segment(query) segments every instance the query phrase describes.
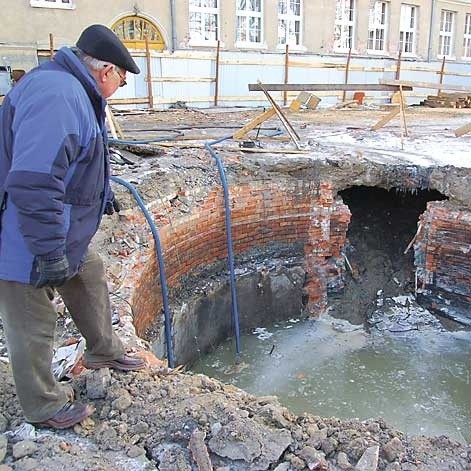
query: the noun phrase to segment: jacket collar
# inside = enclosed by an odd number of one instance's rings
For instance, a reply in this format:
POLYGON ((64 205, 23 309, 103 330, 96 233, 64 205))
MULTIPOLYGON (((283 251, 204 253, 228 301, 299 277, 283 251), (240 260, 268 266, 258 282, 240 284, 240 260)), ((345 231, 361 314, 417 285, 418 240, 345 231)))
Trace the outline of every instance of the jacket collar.
POLYGON ((73 51, 73 49, 68 47, 63 47, 54 55, 54 62, 77 78, 84 88, 91 102, 100 125, 103 129, 104 123, 106 101, 102 96, 98 88, 95 80, 85 65, 80 60, 73 51))

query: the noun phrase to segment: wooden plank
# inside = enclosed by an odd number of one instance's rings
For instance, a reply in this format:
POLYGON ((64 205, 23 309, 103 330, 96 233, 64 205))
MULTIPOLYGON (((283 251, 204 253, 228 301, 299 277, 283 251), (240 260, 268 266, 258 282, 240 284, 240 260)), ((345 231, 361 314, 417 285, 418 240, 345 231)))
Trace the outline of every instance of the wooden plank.
POLYGON ((454 133, 456 137, 460 137, 470 132, 471 132, 471 123, 469 123, 457 128, 454 132, 454 133))
MULTIPOLYGON (((257 148, 243 148, 231 146, 226 146, 222 144, 217 144, 211 147, 220 149, 224 151, 231 152, 258 153, 288 154, 309 154, 312 152, 308 150, 302 150, 285 148, 281 149, 257 148)), ((170 148, 174 147, 185 148, 205 148, 205 144, 201 143, 197 143, 193 144, 189 143, 182 143, 178 142, 171 141, 173 142, 159 142, 152 145, 154 147, 166 147, 170 148)))
POLYGON ((111 111, 108 105, 106 105, 105 110, 107 124, 112 136, 114 139, 118 139, 118 137, 114 123, 112 118, 111 111))
POLYGON ((394 109, 379 121, 373 126, 369 130, 376 131, 383 127, 393 119, 400 113, 400 106, 396 106, 398 107, 394 109))
POLYGON ((153 77, 151 82, 214 82, 217 80, 213 77, 153 77))
POLYGON ((398 59, 397 59, 395 75, 395 79, 398 80, 400 79, 401 69, 402 51, 400 50, 398 54, 398 59))
POLYGON ((52 62, 54 55, 54 38, 52 33, 49 33, 49 51, 50 59, 52 62))
POLYGON ((404 87, 419 88, 440 89, 449 90, 466 91, 471 92, 471 86, 465 86, 446 84, 440 84, 424 82, 419 82, 399 80, 394 80, 380 79, 379 83, 383 85, 403 86, 403 90, 407 89, 404 87))
POLYGON ((145 37, 146 56, 147 78, 146 76, 148 90, 149 106, 151 109, 154 108, 153 95, 152 84, 152 80, 151 59, 149 45, 148 34, 146 34, 145 37))
MULTIPOLYGON (((350 91, 398 91, 400 83, 396 85, 370 84, 267 84, 262 86, 268 91, 282 91, 286 90, 291 91, 341 91, 345 90, 350 91)), ((249 91, 262 91, 262 87, 258 84, 248 84, 249 91)), ((403 90, 413 90, 412 86, 403 85, 403 90)))
POLYGON ((301 149, 300 142, 299 143, 300 137, 294 129, 291 124, 282 112, 279 106, 264 87, 261 81, 259 79, 258 84, 261 86, 262 90, 271 104, 281 122, 292 139, 297 148, 297 149, 301 149))
MULTIPOLYGON (((351 57, 352 47, 350 47, 349 50, 347 58, 346 68, 345 73, 345 77, 344 84, 348 84, 348 82, 350 66, 351 57)), ((347 101, 346 100, 346 91, 348 90, 343 90, 342 101, 343 102, 347 101)))
POLYGON ((216 55, 215 72, 215 76, 214 80, 215 84, 214 102, 214 106, 218 106, 219 85, 219 73, 220 53, 220 40, 218 40, 217 45, 216 55))
POLYGON ((265 121, 277 113, 275 111, 272 107, 270 109, 264 112, 244 126, 239 130, 234 133, 233 139, 241 139, 245 138, 246 134, 265 121))
MULTIPOLYGON (((439 84, 442 85, 443 83, 443 78, 445 69, 446 57, 444 54, 440 73, 439 84)), ((440 87, 438 90, 438 95, 441 95, 442 90, 440 87)))
MULTIPOLYGON (((285 49, 285 70, 284 83, 288 85, 289 79, 289 46, 290 45, 286 44, 285 49)), ((287 103, 287 90, 283 90, 283 100, 285 107, 287 103)))
POLYGON ((143 98, 127 98, 117 99, 119 98, 111 99, 107 100, 108 104, 117 104, 115 105, 124 104, 147 104, 149 103, 149 99, 150 98, 147 97, 143 98))

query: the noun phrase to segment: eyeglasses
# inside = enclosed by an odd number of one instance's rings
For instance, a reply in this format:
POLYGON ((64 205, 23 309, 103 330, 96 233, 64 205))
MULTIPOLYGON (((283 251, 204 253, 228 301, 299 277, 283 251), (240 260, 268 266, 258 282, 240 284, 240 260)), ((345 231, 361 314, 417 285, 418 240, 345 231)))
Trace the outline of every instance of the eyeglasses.
POLYGON ((120 83, 119 87, 123 87, 123 86, 127 85, 126 79, 125 76, 121 75, 121 74, 116 66, 114 66, 114 71, 116 72, 120 79, 120 83))

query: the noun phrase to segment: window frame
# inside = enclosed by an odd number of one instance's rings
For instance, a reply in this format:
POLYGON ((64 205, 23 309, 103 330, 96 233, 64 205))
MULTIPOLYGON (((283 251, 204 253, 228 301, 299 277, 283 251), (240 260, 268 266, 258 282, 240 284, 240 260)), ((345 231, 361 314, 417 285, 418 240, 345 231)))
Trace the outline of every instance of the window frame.
POLYGON ((258 48, 265 47, 264 40, 264 0, 260 0, 260 12, 254 11, 248 9, 251 0, 246 0, 246 7, 243 11, 239 9, 239 1, 241 0, 236 0, 236 37, 235 46, 241 48, 258 48), (260 41, 250 41, 250 26, 249 19, 252 18, 260 18, 260 41), (238 39, 239 33, 239 27, 238 25, 239 17, 245 18, 245 37, 249 39, 243 40, 238 39))
POLYGON ((419 8, 417 5, 402 3, 401 6, 400 17, 399 40, 399 46, 403 56, 415 57, 417 53, 418 16, 419 8), (407 17, 408 26, 405 25, 405 19, 403 13, 403 9, 407 9, 406 8, 410 10, 411 14, 407 17), (408 34, 412 36, 412 41, 405 41, 400 37, 404 34, 406 38, 408 34), (406 45, 411 42, 411 51, 406 51, 406 45), (411 26, 412 20, 412 11, 413 13, 413 26, 411 26))
POLYGON ((289 10, 289 6, 291 0, 278 0, 278 9, 277 48, 285 47, 287 45, 291 48, 295 49, 299 49, 303 48, 303 13, 304 9, 303 0, 294 0, 295 2, 299 2, 299 15, 287 12, 288 13, 280 13, 281 2, 286 2, 288 7, 287 10, 289 10), (289 40, 287 40, 290 36, 291 26, 294 25, 294 31, 296 31, 296 23, 299 23, 299 29, 298 33, 294 33, 295 37, 297 34, 297 43, 294 43, 289 40), (281 37, 280 33, 281 29, 281 21, 285 21, 287 25, 285 32, 284 42, 280 42, 281 37))
POLYGON ((111 30, 116 34, 128 49, 142 50, 146 50, 146 44, 145 33, 151 32, 147 42, 150 50, 163 51, 166 47, 164 38, 159 28, 151 21, 144 17, 136 15, 130 15, 119 18, 111 27, 111 30))
POLYGON ((357 8, 357 0, 336 0, 336 14, 335 19, 334 42, 334 52, 347 52, 351 49, 353 52, 355 49, 355 44, 357 8), (346 10, 346 3, 349 2, 351 6, 348 10, 349 10, 351 18, 345 19, 347 8, 346 10), (344 32, 351 27, 351 33, 345 38, 344 32), (340 35, 338 39, 336 39, 337 31, 340 27, 340 35), (345 44, 347 40, 348 45, 345 44), (338 10, 340 5, 340 11, 338 10), (341 44, 335 44, 339 42, 341 44))
POLYGON ((72 10, 76 8, 74 0, 68 0, 67 3, 64 3, 63 0, 30 0, 30 6, 34 8, 46 8, 57 9, 72 10))
POLYGON ((465 60, 471 60, 471 13, 466 13, 465 16, 465 26, 464 30, 463 47, 463 54, 462 58, 465 60), (467 54, 467 50, 469 50, 469 55, 467 54))
MULTIPOLYGON (((389 26, 389 14, 390 8, 389 2, 381 0, 376 0, 373 5, 373 6, 369 11, 368 34, 367 43, 367 53, 374 54, 383 54, 388 52, 389 26), (376 8, 379 5, 384 6, 384 23, 378 22, 376 8), (382 41, 383 47, 382 49, 378 49, 376 45, 378 41, 382 41), (382 31, 383 35, 382 39, 378 39, 377 36, 378 31, 382 31), (370 47, 370 40, 373 44, 373 48, 370 47), (373 32, 373 38, 369 37, 373 32)), ((383 16, 383 12, 381 12, 381 16, 383 16)))
POLYGON ((456 16, 456 12, 451 10, 441 9, 440 22, 439 41, 438 48, 438 57, 442 58, 444 57, 449 59, 454 58, 454 40, 455 32, 456 16), (451 23, 447 19, 447 15, 449 14, 451 18, 451 23), (449 48, 448 54, 445 54, 445 48, 449 48), (446 44, 446 39, 449 38, 449 44, 446 44), (446 28, 448 24, 450 28, 449 32, 446 28))
POLYGON ((220 4, 221 0, 216 0, 216 7, 193 6, 191 0, 189 2, 189 9, 188 11, 189 15, 188 19, 189 43, 190 46, 200 45, 203 46, 215 46, 220 38, 220 4), (201 29, 200 30, 203 35, 207 32, 204 27, 205 25, 205 16, 215 16, 216 20, 216 39, 204 39, 200 33, 200 37, 193 37, 194 32, 191 28, 191 13, 198 13, 201 15, 200 22, 201 29))

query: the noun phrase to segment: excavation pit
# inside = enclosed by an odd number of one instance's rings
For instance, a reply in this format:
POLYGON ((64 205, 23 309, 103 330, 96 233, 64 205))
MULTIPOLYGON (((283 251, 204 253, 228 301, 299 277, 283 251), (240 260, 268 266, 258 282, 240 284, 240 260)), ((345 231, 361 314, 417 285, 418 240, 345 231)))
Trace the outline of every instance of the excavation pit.
MULTIPOLYGON (((152 235, 139 207, 125 188, 112 184, 123 209, 118 217, 105 218, 94 243, 105 260, 113 307, 121 319, 116 327, 127 348, 146 355, 152 367, 147 371, 122 375, 113 372, 103 397, 95 400, 97 389, 107 377, 84 373, 72 381, 78 400, 95 403, 94 424, 87 424, 74 435, 40 434, 34 458, 50 469, 94 469, 98 460, 104 470, 152 467, 189 469, 196 464, 190 448, 207 449, 214 468, 241 470, 302 468, 318 457, 335 469, 341 461, 356 466, 364 455, 378 454, 378 469, 467 469, 471 463, 471 449, 443 436, 432 438, 410 436, 415 433, 446 434, 461 441, 469 440, 469 401, 461 388, 468 387, 469 332, 464 331, 470 313, 471 175, 466 136, 457 140, 449 130, 468 122, 466 113, 408 109, 410 135, 401 146, 399 125, 394 123, 376 133, 368 130, 378 118, 378 111, 356 110, 308 112, 288 115, 305 147, 300 154, 284 137, 254 139, 256 147, 242 149, 231 140, 215 146, 226 170, 229 188, 242 349, 240 361, 236 363, 227 258, 223 192, 215 161, 203 147, 201 137, 222 138, 264 110, 230 112, 224 110, 128 113, 117 118, 129 138, 133 130, 184 127, 184 140, 136 149, 131 146, 113 157, 112 173, 135 185, 151 215, 160 235, 168 284, 173 346, 177 364, 193 365, 209 363, 208 373, 221 376, 223 382, 202 375, 169 370, 144 351, 148 339, 163 360, 166 352, 159 267, 152 235), (387 275, 365 276, 371 269, 354 248, 356 240, 366 244, 376 232, 389 235, 386 225, 364 232, 369 206, 396 198, 406 198, 414 213, 395 224, 408 229, 399 234, 393 255, 388 254, 387 275), (276 392, 291 409, 286 409, 272 396, 254 396, 232 386, 245 379, 248 391, 252 384, 270 387, 277 384, 276 392), (381 294, 374 290, 357 300, 361 282, 386 284, 381 294), (436 315, 461 321, 448 332, 436 315), (407 431, 407 436, 378 416, 382 413, 407 431), (412 242, 400 264, 396 256, 412 242), (223 349, 227 359, 210 361, 223 349), (390 395, 383 395, 380 388, 390 383, 390 395), (431 386, 420 382, 429 376, 436 381, 431 386), (403 405, 416 395, 411 409, 403 405), (437 403, 448 417, 434 409, 437 403), (346 311, 353 324, 343 319, 346 311), (317 381, 308 377, 315 370, 317 381)), ((0 408, 11 434, 24 422, 7 365, 1 364, 0 408)), ((12 456, 10 437, 6 463, 16 465, 12 456)), ((383 260, 387 250, 375 247, 383 260)), ((388 212, 380 207, 371 217, 388 212)), ((0 343, 0 356, 5 356, 5 345, 0 343)), ((27 456, 24 467, 35 463, 27 456)), ((280 126, 275 119, 266 128, 280 126)), ((144 132, 136 132, 134 137, 145 138, 144 132)), ((373 266, 382 268, 379 256, 373 266)))

